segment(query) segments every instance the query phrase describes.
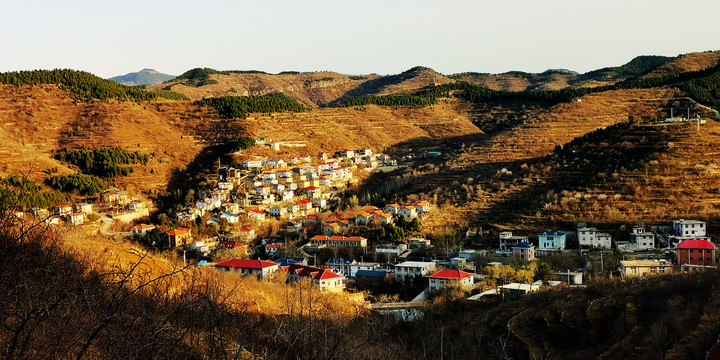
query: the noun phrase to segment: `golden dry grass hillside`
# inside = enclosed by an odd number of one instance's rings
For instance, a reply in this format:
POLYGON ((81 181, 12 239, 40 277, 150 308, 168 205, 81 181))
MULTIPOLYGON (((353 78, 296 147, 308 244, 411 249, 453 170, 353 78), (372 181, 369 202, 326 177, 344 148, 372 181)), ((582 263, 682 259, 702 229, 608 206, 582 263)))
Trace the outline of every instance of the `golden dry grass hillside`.
POLYGON ((692 53, 681 55, 643 76, 644 77, 657 77, 675 75, 685 72, 698 71, 717 65, 720 60, 720 52, 715 51, 713 52, 704 52, 692 53))
POLYGON ((201 148, 190 139, 187 134, 172 124, 182 119, 162 117, 146 109, 150 105, 126 102, 91 100, 87 102, 77 102, 66 92, 53 85, 30 87, 0 86, 0 154, 3 158, 0 175, 29 173, 32 180, 41 180, 48 175, 42 172, 56 166, 60 175, 75 171, 52 158, 54 152, 63 147, 75 148, 80 147, 92 148, 114 146, 149 154, 154 152, 155 156, 145 167, 138 167, 130 176, 117 179, 118 185, 145 190, 163 188, 173 169, 187 164, 201 148))
POLYGON ((578 75, 574 73, 559 73, 537 74, 526 74, 522 76, 514 73, 492 74, 465 73, 453 77, 455 80, 468 82, 476 85, 489 88, 495 90, 518 91, 523 91, 531 89, 542 90, 557 90, 569 87, 578 75))
POLYGON ((76 171, 52 158, 54 152, 63 147, 73 148, 119 146, 127 150, 156 155, 146 166, 134 165, 135 171, 128 176, 114 178, 119 186, 140 192, 164 189, 174 170, 190 163, 206 145, 230 140, 242 136, 263 137, 284 143, 280 153, 269 152, 261 147, 254 148, 258 153, 273 156, 339 151, 344 148, 370 147, 378 151, 401 142, 416 139, 445 138, 480 133, 479 129, 469 121, 467 114, 457 100, 450 99, 432 107, 414 109, 368 106, 362 109, 346 108, 317 109, 301 113, 252 114, 246 119, 221 120, 211 108, 199 108, 186 101, 157 100, 140 103, 106 100, 74 101, 68 93, 53 85, 30 87, 3 86, 0 91, 0 152, 4 157, 0 171, 1 176, 31 172, 30 178, 39 182, 49 175, 42 171, 57 167, 59 174, 68 174, 76 171))
POLYGON ((210 79, 217 82, 196 87, 173 81, 153 87, 158 88, 170 87, 173 91, 180 92, 194 101, 205 97, 265 95, 272 93, 281 92, 297 99, 306 107, 315 108, 320 104, 328 104, 348 92, 356 88, 366 81, 378 78, 378 75, 368 75, 353 79, 349 76, 333 72, 311 72, 296 74, 274 74, 254 73, 242 74, 238 73, 224 74, 210 74, 210 79))
POLYGON ((64 234, 58 237, 60 246, 86 265, 86 271, 111 274, 132 274, 130 281, 126 286, 136 287, 154 280, 152 288, 166 294, 172 298, 175 294, 186 293, 194 287, 213 287, 218 293, 217 298, 224 299, 224 304, 230 309, 268 315, 286 315, 294 309, 303 308, 306 313, 312 311, 317 314, 330 312, 339 317, 352 316, 359 310, 357 306, 362 304, 353 301, 341 293, 321 293, 315 289, 311 291, 308 286, 295 286, 286 284, 284 276, 279 276, 277 281, 259 280, 255 277, 249 277, 218 271, 213 266, 204 267, 192 265, 187 266, 173 253, 154 252, 120 238, 88 235, 85 229, 67 228, 58 230, 64 234), (308 308, 306 303, 312 296, 314 308, 308 308))
POLYGON ((413 93, 422 88, 436 84, 446 84, 454 81, 430 69, 422 67, 416 67, 399 74, 383 76, 375 74, 354 76, 331 72, 284 73, 277 74, 255 73, 218 73, 210 74, 208 83, 195 86, 184 79, 172 81, 151 87, 153 89, 167 88, 181 93, 194 100, 210 97, 233 96, 253 96, 266 95, 272 93, 283 93, 296 99, 306 107, 315 108, 326 106, 347 96, 401 94, 413 93))
MULTIPOLYGON (((639 119, 653 119, 661 114, 667 105, 679 93, 672 89, 644 89, 611 91, 584 96, 578 101, 548 107, 496 106, 476 109, 469 115, 478 124, 487 124, 491 118, 512 117, 508 128, 469 138, 461 138, 454 142, 454 150, 438 162, 433 160, 395 174, 379 175, 369 180, 366 189, 406 196, 433 199, 440 206, 439 215, 424 225, 427 232, 453 223, 462 226, 490 224, 501 227, 534 226, 545 227, 550 218, 542 215, 544 203, 539 203, 550 190, 560 194, 563 188, 570 191, 593 186, 593 178, 584 178, 582 163, 572 168, 574 172, 555 169, 556 162, 549 157, 557 146, 562 146, 575 138, 605 127, 627 121, 629 116, 639 119)), ((559 207, 557 213, 576 219, 581 216, 565 207, 559 207)), ((586 172, 595 174, 592 167, 585 165, 586 172)), ((552 221, 560 221, 562 217, 554 217, 552 221)), ((613 197, 611 190, 606 196, 613 197)))
POLYGON ((416 109, 385 107, 369 105, 361 109, 349 108, 321 109, 306 113, 284 114, 275 114, 268 116, 257 115, 241 121, 243 126, 249 134, 269 138, 274 141, 287 142, 287 147, 281 145, 281 154, 314 154, 320 151, 333 152, 346 148, 355 149, 367 147, 380 151, 397 144, 411 140, 424 140, 450 138, 481 133, 478 127, 471 122, 457 100, 449 99, 430 107, 416 109))

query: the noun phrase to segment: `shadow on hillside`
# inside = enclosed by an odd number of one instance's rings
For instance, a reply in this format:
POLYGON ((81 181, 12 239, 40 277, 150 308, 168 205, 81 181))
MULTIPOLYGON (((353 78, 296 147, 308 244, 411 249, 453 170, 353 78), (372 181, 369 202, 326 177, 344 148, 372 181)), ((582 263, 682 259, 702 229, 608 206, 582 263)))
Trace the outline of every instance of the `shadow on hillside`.
MULTIPOLYGON (((610 186, 623 186, 621 182, 616 182, 607 176, 613 173, 640 169, 659 154, 670 150, 669 143, 676 142, 688 135, 680 132, 668 131, 661 127, 640 126, 621 136, 600 137, 567 147, 549 156, 506 162, 477 163, 468 166, 451 168, 444 163, 463 152, 458 148, 464 137, 444 139, 444 144, 456 144, 455 150, 442 157, 425 162, 420 158, 411 167, 388 173, 375 173, 362 185, 361 194, 380 193, 379 200, 400 198, 412 194, 440 194, 438 202, 448 200, 460 207, 474 201, 472 191, 482 188, 484 192, 492 194, 502 189, 521 187, 516 191, 511 191, 509 196, 491 203, 490 207, 466 219, 478 225, 511 223, 519 223, 524 218, 534 218, 539 211, 543 211, 550 194, 558 194, 564 191, 582 191, 604 183, 610 186)), ((413 143, 410 141, 396 146, 401 148, 413 143)), ((481 146, 490 139, 486 139, 477 145, 481 146)))
POLYGON ((397 84, 411 79, 418 75, 424 68, 416 67, 399 74, 383 76, 378 78, 366 81, 354 89, 347 92, 337 99, 334 100, 326 105, 330 107, 335 107, 354 97, 366 95, 376 95, 388 86, 397 84))

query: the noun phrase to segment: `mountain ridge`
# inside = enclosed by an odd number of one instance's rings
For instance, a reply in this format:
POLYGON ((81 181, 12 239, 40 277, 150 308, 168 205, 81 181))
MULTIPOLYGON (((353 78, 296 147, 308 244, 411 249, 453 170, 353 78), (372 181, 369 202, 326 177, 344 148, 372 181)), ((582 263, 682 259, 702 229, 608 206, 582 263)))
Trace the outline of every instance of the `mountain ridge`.
POLYGON ((147 85, 156 85, 173 79, 177 76, 162 73, 156 70, 149 68, 145 68, 137 72, 133 72, 122 75, 112 77, 108 79, 124 85, 132 86, 147 85))

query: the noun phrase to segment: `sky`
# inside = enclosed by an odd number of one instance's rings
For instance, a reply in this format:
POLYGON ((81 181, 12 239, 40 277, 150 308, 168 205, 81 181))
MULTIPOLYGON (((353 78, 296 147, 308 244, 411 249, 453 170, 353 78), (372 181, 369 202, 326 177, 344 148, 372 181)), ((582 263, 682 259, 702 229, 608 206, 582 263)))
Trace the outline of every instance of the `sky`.
POLYGON ((187 1, 183 0, 106 1, 98 0, 3 0, 3 19, 0 23, 0 72, 39 69, 68 68, 87 71, 105 78, 151 68, 176 76, 195 67, 207 67, 219 70, 260 70, 272 73, 283 71, 334 71, 346 74, 397 74, 419 64, 445 74, 470 71, 492 73, 511 71, 541 72, 548 69, 567 69, 582 72, 624 64, 639 55, 674 56, 685 53, 720 49, 720 30, 715 19, 720 12, 720 0, 601 0, 434 0, 295 0, 236 1, 224 0, 187 1))

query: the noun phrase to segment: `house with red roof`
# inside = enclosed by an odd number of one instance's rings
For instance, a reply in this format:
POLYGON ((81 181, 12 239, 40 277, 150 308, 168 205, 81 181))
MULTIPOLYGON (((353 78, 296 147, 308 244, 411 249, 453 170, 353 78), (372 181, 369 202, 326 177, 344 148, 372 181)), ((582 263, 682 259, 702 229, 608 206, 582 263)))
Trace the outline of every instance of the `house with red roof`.
POLYGON ((61 205, 56 205, 54 208, 54 214, 59 215, 67 215, 73 212, 73 208, 71 205, 63 204, 59 204, 61 205))
POLYGON ((422 200, 424 201, 418 201, 412 204, 416 209, 417 214, 425 214, 429 213, 430 209, 430 204, 428 201, 422 200))
POLYGON ((474 278, 473 274, 469 273, 459 270, 442 270, 430 276, 429 281, 429 287, 430 291, 435 290, 447 285, 458 285, 472 287, 474 284, 474 278))
POLYGON ((416 209, 414 206, 402 206, 398 211, 398 215, 402 216, 408 221, 417 216, 416 209))
POLYGON ((677 249, 677 255, 678 263, 682 266, 690 265, 693 266, 714 266, 716 261, 715 245, 711 241, 703 239, 687 239, 678 244, 677 249))
POLYGON ((309 279, 318 286, 321 292, 330 291, 342 291, 345 287, 345 280, 344 276, 335 273, 328 269, 301 265, 299 264, 289 264, 287 271, 287 276, 289 281, 291 282, 304 279, 309 279))
POLYGON ((392 224, 393 220, 393 215, 388 213, 384 213, 374 216, 374 217, 373 221, 377 224, 392 224))
POLYGON ((266 214, 266 213, 260 210, 254 209, 250 209, 248 210, 247 211, 247 217, 250 219, 265 220, 266 214))
POLYGON ((236 272, 246 276, 256 276, 259 278, 263 278, 276 271, 279 269, 279 265, 271 261, 263 260, 239 259, 233 259, 214 265, 218 270, 230 272, 236 272))
POLYGON ((299 207, 300 211, 304 211, 311 210, 312 208, 312 201, 303 199, 304 200, 300 200, 296 203, 299 207))
POLYGON ((155 227, 154 225, 143 224, 139 224, 132 227, 131 231, 133 235, 139 235, 142 237, 146 236, 148 232, 156 228, 155 227))
POLYGON ((319 181, 317 181, 317 185, 313 184, 315 185, 309 186, 304 188, 303 191, 308 197, 312 198, 316 198, 320 197, 322 192, 322 188, 319 187, 319 181))
POLYGON ((279 243, 272 243, 274 244, 269 244, 265 245, 265 251, 267 256, 271 257, 275 256, 278 251, 279 250, 285 246, 285 244, 279 243))
POLYGON ((71 213, 67 215, 68 217, 68 221, 73 225, 79 225, 83 223, 85 218, 83 213, 71 213))
POLYGON ((188 228, 179 227, 179 228, 174 229, 167 233, 169 246, 171 248, 177 247, 185 244, 185 241, 191 237, 191 230, 188 228))
POLYGON ((254 239, 255 237, 255 230, 251 228, 247 227, 241 227, 239 231, 240 234, 240 238, 245 241, 250 241, 254 239))
POLYGON ((396 203, 392 203, 394 204, 386 204, 384 210, 386 212, 392 214, 398 214, 400 207, 400 205, 396 203))
POLYGON ((365 212, 356 216, 355 221, 356 224, 361 225, 366 225, 370 223, 372 219, 372 214, 365 212))

